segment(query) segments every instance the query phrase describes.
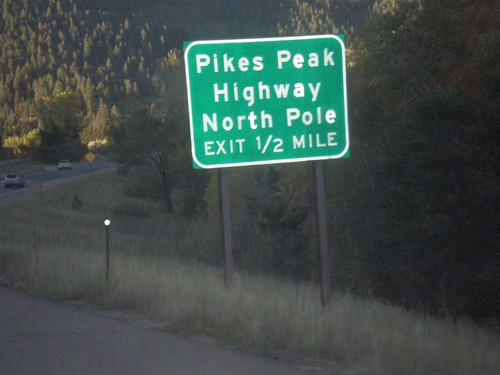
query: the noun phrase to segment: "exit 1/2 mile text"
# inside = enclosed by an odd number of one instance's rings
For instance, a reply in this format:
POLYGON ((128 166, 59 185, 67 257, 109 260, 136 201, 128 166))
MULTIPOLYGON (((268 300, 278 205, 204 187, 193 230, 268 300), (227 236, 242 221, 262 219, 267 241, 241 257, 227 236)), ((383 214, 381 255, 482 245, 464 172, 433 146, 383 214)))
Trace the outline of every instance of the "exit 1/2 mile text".
MULTIPOLYGON (((338 144, 336 140, 337 132, 329 132, 325 133, 314 133, 298 135, 294 135, 286 140, 270 135, 266 138, 259 136, 255 137, 256 147, 262 154, 271 153, 279 153, 283 152, 290 147, 294 150, 331 147, 336 147, 338 144)), ((236 139, 209 141, 204 141, 204 152, 206 156, 212 156, 232 154, 243 154, 245 151, 246 139, 236 139)))

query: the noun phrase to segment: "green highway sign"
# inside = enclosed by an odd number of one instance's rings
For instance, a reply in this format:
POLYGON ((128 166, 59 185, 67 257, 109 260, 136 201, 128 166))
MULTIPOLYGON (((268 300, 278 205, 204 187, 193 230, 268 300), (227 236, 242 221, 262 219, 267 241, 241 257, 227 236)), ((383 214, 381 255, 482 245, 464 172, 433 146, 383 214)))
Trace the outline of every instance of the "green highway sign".
POLYGON ((193 163, 195 168, 215 168, 302 161, 347 157, 349 153, 345 49, 343 35, 321 35, 296 37, 185 42, 185 64, 187 83, 193 163))

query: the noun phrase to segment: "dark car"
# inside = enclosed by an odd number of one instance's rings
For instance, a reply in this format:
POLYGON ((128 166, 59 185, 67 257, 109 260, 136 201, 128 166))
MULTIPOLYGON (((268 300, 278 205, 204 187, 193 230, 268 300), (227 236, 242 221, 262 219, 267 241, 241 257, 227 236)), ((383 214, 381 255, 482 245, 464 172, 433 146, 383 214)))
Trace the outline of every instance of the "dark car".
POLYGON ((16 187, 20 188, 24 188, 25 186, 25 177, 21 173, 15 172, 11 172, 13 173, 7 173, 4 178, 5 188, 16 187))

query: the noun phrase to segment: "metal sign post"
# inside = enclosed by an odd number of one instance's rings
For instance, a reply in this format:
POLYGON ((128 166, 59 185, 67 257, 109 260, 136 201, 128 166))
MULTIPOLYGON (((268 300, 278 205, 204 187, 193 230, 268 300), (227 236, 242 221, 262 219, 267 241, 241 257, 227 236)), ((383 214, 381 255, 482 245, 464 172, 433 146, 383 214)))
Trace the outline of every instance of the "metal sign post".
POLYGON ((232 234, 231 230, 230 207, 228 180, 227 170, 221 169, 218 171, 219 185, 219 195, 221 211, 221 233, 223 241, 224 251, 224 282, 227 288, 233 285, 233 281, 234 265, 232 249, 232 234))
POLYGON ((322 306, 325 307, 329 305, 331 301, 330 272, 330 266, 328 252, 327 220, 326 213, 326 204, 324 182, 324 174, 322 162, 316 161, 313 164, 315 184, 316 200, 316 214, 317 230, 319 254, 320 275, 321 293, 321 298, 322 306))

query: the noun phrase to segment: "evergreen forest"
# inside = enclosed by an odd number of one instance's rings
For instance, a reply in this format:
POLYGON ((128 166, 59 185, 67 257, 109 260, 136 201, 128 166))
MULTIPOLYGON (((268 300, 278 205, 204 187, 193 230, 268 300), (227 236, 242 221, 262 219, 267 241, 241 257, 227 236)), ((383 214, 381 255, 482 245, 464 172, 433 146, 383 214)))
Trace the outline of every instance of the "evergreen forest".
MULTIPOLYGON (((494 0, 265 0, 254 2, 238 0, 0 0, 0 159, 30 157, 51 164, 64 157, 79 161, 90 147, 118 162, 121 172, 130 174, 130 185, 125 187, 127 194, 156 202, 172 213, 172 220, 186 220, 197 230, 177 255, 216 265, 221 265, 217 172, 192 169, 183 56, 183 41, 339 33, 346 35, 351 149, 349 158, 324 162, 332 288, 357 295, 372 297, 428 313, 470 317, 476 320, 497 318, 500 307, 499 199, 500 7, 494 0)), ((258 167, 229 169, 235 264, 241 271, 319 283, 316 238, 313 177, 310 162, 258 167)))

